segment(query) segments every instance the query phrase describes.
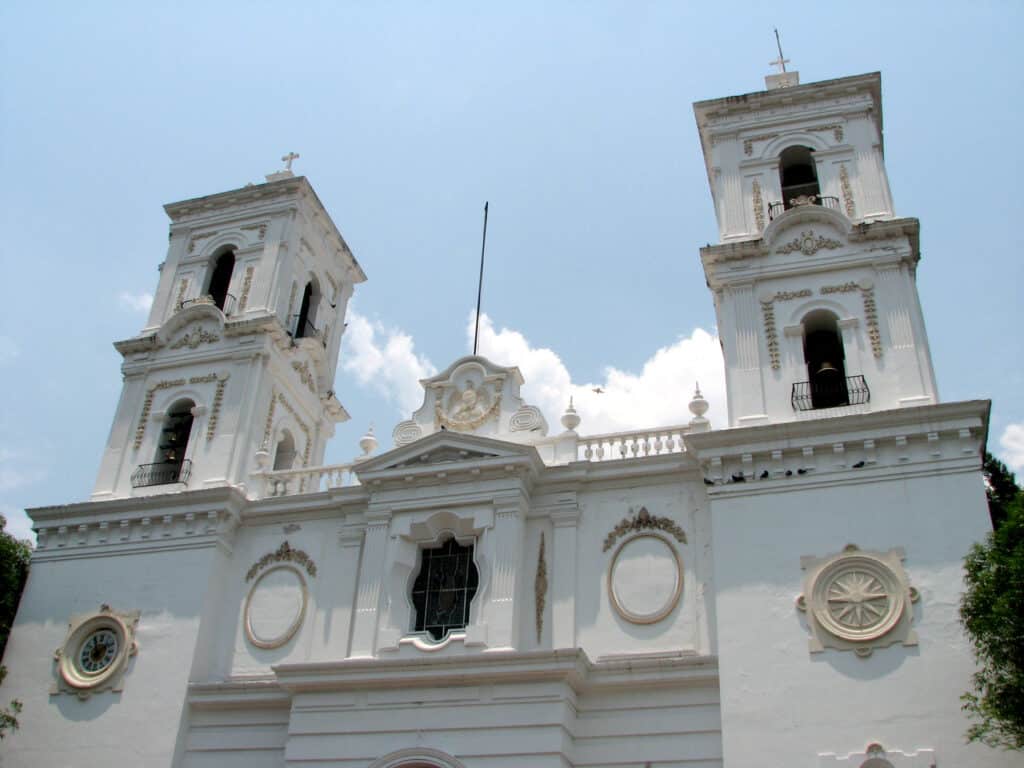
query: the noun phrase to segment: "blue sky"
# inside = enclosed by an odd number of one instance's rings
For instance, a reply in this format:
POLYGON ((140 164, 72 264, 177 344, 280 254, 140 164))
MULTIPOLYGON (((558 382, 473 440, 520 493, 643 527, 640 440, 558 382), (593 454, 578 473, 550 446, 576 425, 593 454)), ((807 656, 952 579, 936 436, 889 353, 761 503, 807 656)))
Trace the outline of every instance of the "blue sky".
POLYGON ((0 413, 0 511, 19 534, 28 528, 21 508, 83 500, 90 493, 120 389, 119 359, 110 342, 136 334, 166 250, 164 203, 238 187, 278 168, 285 151, 300 152, 295 171, 307 175, 371 279, 357 289, 336 390, 354 419, 339 429, 326 460, 348 461, 370 422, 386 447, 392 426, 411 411, 416 379, 465 354, 475 293, 482 204, 491 201, 483 353, 523 368, 529 398, 546 408, 553 427, 565 394, 607 385, 611 398, 579 401, 583 432, 684 420, 693 377, 712 395, 712 421, 723 425, 713 311, 697 249, 717 236, 691 105, 693 101, 759 90, 775 52, 772 27, 779 26, 787 56, 806 82, 880 70, 883 78, 886 162, 898 214, 922 219, 922 257, 918 279, 942 399, 992 398, 991 449, 1024 468, 1019 127, 1022 79, 1020 3, 687 4, 681 2, 449 3, 51 3, 11 1, 0 7, 0 169, 4 173, 0 359, 6 404, 0 413))

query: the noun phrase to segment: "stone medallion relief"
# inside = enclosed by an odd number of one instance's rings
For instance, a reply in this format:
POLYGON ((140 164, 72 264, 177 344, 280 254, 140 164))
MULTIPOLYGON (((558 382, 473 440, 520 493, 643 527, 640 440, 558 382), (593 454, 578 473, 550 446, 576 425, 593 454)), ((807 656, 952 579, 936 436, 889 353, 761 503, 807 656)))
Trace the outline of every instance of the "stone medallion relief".
POLYGON ((253 582, 245 601, 243 624, 246 637, 250 644, 261 649, 276 649, 286 644, 298 631, 304 619, 308 601, 308 590, 303 570, 311 577, 316 576, 316 566, 306 553, 284 542, 276 551, 265 555, 249 569, 245 580, 253 582))
POLYGON ((804 592, 797 600, 798 609, 806 612, 811 633, 810 652, 821 652, 826 648, 854 651, 858 656, 867 657, 876 649, 898 643, 909 646, 917 644, 917 637, 912 627, 912 603, 918 601, 918 591, 911 586, 902 565, 905 556, 901 547, 882 552, 863 551, 854 545, 848 545, 842 552, 824 557, 806 556, 801 559, 801 567, 805 570, 804 592))
POLYGON ((686 535, 672 519, 651 515, 643 506, 638 512, 622 519, 606 537, 604 551, 614 550, 607 574, 607 587, 610 604, 622 619, 635 624, 653 624, 666 618, 678 605, 683 589, 683 571, 682 562, 675 542, 686 543, 686 535))

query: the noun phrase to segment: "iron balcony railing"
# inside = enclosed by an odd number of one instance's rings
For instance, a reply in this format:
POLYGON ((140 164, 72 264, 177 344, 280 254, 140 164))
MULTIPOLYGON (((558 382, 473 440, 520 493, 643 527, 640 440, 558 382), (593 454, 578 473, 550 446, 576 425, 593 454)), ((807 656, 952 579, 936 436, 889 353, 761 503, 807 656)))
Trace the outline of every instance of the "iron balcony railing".
POLYGON ((131 474, 131 482, 133 488, 179 483, 187 483, 191 472, 191 460, 185 460, 181 462, 161 462, 141 465, 131 474))
POLYGON ((793 198, 786 202, 782 201, 770 202, 768 211, 770 221, 780 215, 786 210, 807 205, 815 205, 840 211, 839 198, 832 196, 808 195, 793 198))
MULTIPOLYGON (((212 296, 208 295, 201 296, 183 300, 177 303, 176 308, 176 312, 195 304, 216 304, 212 296)), ((236 302, 236 298, 231 294, 227 293, 222 307, 220 307, 225 316, 229 316, 233 313, 236 302)))
POLYGON ((791 402, 794 410, 802 411, 850 405, 860 405, 870 402, 870 390, 862 374, 843 378, 838 378, 834 381, 823 380, 795 382, 792 387, 791 402))
POLYGON ((322 335, 322 331, 314 326, 312 322, 307 318, 300 320, 300 315, 296 314, 292 316, 293 331, 292 335, 294 339, 302 338, 319 339, 323 342, 322 335))

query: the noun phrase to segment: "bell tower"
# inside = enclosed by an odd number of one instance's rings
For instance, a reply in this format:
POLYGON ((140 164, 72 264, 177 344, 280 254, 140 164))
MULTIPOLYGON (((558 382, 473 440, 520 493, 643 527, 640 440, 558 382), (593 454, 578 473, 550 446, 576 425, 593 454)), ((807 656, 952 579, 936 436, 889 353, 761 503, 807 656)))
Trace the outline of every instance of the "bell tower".
POLYGON ((730 426, 737 427, 897 408, 938 402, 930 354, 916 286, 916 269, 920 257, 918 220, 896 217, 883 159, 881 77, 875 73, 801 85, 796 71, 766 77, 767 90, 695 103, 694 108, 719 230, 719 243, 700 249, 706 277, 713 294, 725 361, 730 426))
POLYGON ((291 154, 285 170, 266 176, 268 182, 164 206, 170 220, 169 245, 147 324, 136 337, 114 344, 123 357, 123 387, 92 499, 127 497, 228 485, 245 489, 255 471, 318 465, 335 424, 348 418, 333 388, 347 305, 355 285, 367 278, 308 181, 290 172, 291 154))

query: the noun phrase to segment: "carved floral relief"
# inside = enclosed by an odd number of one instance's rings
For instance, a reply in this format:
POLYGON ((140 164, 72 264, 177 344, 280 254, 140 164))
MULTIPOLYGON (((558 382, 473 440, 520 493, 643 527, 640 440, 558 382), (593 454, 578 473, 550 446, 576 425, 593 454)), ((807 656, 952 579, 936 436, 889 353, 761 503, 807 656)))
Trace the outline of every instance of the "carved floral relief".
POLYGON ((645 507, 641 507, 637 513, 623 518, 607 536, 602 549, 606 552, 612 548, 617 540, 628 533, 652 530, 662 531, 671 535, 678 541, 685 544, 687 540, 685 532, 671 518, 651 515, 645 507))

